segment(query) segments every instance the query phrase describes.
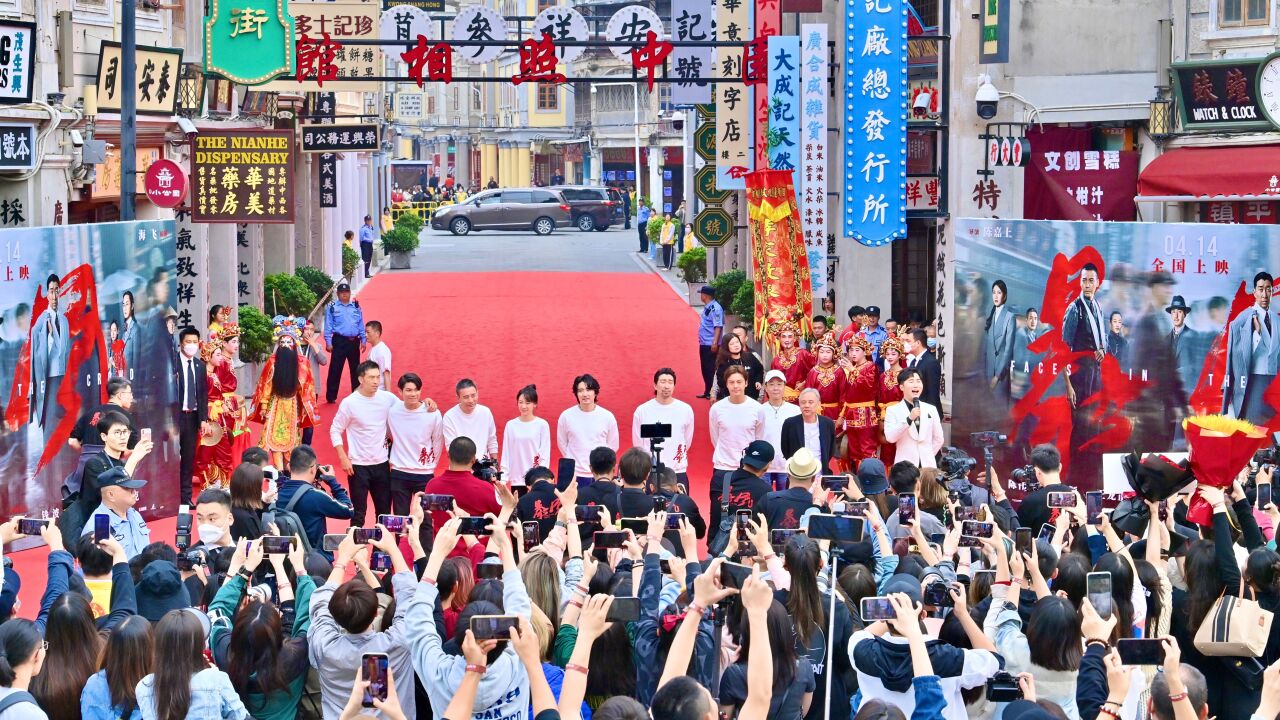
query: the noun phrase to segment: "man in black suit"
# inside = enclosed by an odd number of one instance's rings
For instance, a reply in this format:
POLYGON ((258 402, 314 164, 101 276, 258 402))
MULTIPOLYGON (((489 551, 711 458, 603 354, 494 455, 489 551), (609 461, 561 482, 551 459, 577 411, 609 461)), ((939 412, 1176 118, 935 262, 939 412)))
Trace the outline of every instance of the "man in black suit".
POLYGON ((200 334, 194 327, 186 326, 179 332, 179 344, 181 351, 175 370, 177 376, 175 385, 178 390, 178 419, 180 450, 180 504, 191 505, 192 496, 192 479, 197 449, 200 441, 202 425, 208 420, 208 411, 205 364, 200 357, 200 334))
POLYGON ((917 368, 921 373, 924 386, 920 400, 931 405, 942 415, 940 396, 941 376, 941 367, 935 355, 928 348, 928 333, 919 327, 907 333, 903 338, 904 349, 907 354, 907 368, 917 368))
POLYGON ((802 414, 788 418, 783 422, 781 434, 781 446, 784 457, 789 460, 799 449, 807 446, 820 461, 822 474, 830 474, 829 465, 835 447, 835 422, 821 413, 821 399, 817 389, 805 388, 797 399, 802 414))

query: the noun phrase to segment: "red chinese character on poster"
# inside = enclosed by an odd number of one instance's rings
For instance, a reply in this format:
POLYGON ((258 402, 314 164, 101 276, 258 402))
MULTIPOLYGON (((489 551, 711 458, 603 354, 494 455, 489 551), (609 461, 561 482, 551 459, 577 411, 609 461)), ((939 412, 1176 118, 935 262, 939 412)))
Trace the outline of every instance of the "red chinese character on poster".
POLYGON ((766 83, 768 74, 768 35, 759 35, 747 44, 744 50, 743 77, 744 83, 749 86, 766 83))
POLYGON ((424 81, 423 69, 426 69, 426 81, 450 83, 452 79, 452 47, 445 42, 430 44, 425 36, 418 34, 416 46, 400 55, 409 67, 409 76, 421 89, 424 81))
POLYGON ((633 67, 638 70, 646 72, 649 92, 653 90, 655 68, 661 66, 673 50, 672 43, 664 41, 658 41, 655 32, 651 30, 646 33, 646 43, 632 52, 633 67))
POLYGON ((512 77, 513 84, 518 85, 524 82, 539 82, 562 83, 567 79, 563 74, 556 72, 556 67, 559 62, 554 41, 548 33, 544 32, 539 40, 527 39, 519 46, 519 74, 512 77))
POLYGON ((334 62, 342 45, 331 40, 329 33, 322 33, 321 38, 313 39, 304 33, 298 38, 296 47, 297 61, 297 69, 296 78, 299 83, 309 80, 315 80, 319 86, 323 86, 324 81, 338 79, 338 67, 334 62))

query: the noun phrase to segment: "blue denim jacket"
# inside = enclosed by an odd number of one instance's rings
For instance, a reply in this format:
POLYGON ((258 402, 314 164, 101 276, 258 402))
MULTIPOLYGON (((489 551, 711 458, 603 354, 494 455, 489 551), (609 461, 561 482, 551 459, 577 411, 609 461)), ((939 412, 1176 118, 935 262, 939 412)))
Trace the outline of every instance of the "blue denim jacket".
MULTIPOLYGON (((224 672, 214 669, 206 669, 194 675, 191 680, 191 696, 189 708, 186 716, 188 720, 210 720, 216 718, 227 720, 248 720, 250 716, 231 683, 230 679, 224 672)), ((155 674, 149 674, 140 681, 136 688, 137 699, 143 720, 157 720, 154 685, 155 674)))
MULTIPOLYGON (((123 708, 112 705, 109 688, 104 671, 99 671, 88 679, 81 696, 81 710, 83 720, 121 720, 123 708)), ((141 720, 142 715, 139 709, 135 708, 130 715, 124 717, 123 720, 141 720)))

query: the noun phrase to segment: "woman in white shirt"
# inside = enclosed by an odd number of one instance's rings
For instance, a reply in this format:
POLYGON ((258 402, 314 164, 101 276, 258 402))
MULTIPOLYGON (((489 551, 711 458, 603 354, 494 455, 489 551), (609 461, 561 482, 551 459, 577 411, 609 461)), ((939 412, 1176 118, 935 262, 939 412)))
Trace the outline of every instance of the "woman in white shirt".
POLYGON ((713 476, 710 484, 711 514, 710 528, 718 528, 721 514, 721 498, 725 475, 739 469, 746 446, 754 440, 763 438, 764 428, 759 403, 745 394, 749 380, 748 371, 741 366, 735 365, 726 369, 723 376, 728 395, 711 406, 709 417, 709 432, 714 447, 713 460, 713 476))
POLYGON ((501 469, 505 478, 515 487, 525 488, 525 474, 534 466, 549 467, 550 449, 550 434, 548 422, 535 415, 538 402, 536 386, 530 383, 517 393, 518 417, 507 422, 504 428, 501 456, 501 469))
POLYGON ((914 368, 907 368, 899 373, 898 381, 903 393, 903 400, 885 410, 884 433, 886 440, 896 446, 895 461, 910 461, 920 467, 936 467, 935 456, 945 443, 939 412, 934 406, 919 399, 923 391, 923 379, 920 371, 914 368))

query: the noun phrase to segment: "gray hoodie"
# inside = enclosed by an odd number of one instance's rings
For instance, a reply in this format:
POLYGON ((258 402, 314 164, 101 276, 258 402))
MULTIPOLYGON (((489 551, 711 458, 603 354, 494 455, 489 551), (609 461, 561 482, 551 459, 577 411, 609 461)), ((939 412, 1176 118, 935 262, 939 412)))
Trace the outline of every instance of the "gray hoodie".
MULTIPOLYGON (((428 695, 435 717, 441 717, 462 681, 467 663, 464 657, 445 653, 433 617, 438 591, 434 584, 423 582, 418 585, 405 617, 405 631, 408 636, 413 667, 428 695)), ((490 664, 480 683, 472 712, 475 720, 529 720, 530 680, 516 653, 508 642, 498 659, 490 664)), ((518 570, 509 570, 502 576, 505 614, 531 618, 531 602, 518 570)))

